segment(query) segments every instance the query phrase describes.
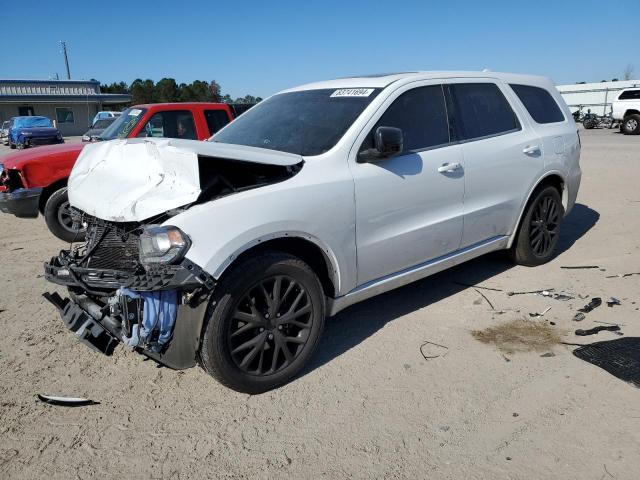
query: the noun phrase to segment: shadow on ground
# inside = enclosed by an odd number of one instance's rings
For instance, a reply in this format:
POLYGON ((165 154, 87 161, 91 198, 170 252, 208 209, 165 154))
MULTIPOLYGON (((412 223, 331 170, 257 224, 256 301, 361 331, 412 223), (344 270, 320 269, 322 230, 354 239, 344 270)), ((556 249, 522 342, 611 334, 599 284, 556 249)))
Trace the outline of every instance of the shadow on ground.
MULTIPOLYGON (((478 258, 414 283, 378 296, 353 306, 328 319, 323 337, 313 358, 301 375, 307 374, 344 353, 365 340, 383 327, 388 322, 460 292, 470 287, 453 283, 479 284, 513 267, 512 261, 502 252, 495 252, 478 258)), ((598 221, 599 213, 583 204, 576 204, 562 225, 561 238, 558 245, 558 255, 564 252, 589 231, 598 221)))

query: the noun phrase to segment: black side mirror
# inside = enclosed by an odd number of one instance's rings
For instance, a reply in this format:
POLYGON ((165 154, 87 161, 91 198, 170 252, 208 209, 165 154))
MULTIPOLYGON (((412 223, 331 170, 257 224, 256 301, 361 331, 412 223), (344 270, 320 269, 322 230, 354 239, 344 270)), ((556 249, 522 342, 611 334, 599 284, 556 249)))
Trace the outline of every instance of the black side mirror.
POLYGON ((403 151, 403 133, 401 129, 393 127, 379 126, 374 133, 374 148, 362 151, 358 156, 358 161, 361 162, 378 159, 389 158, 399 154, 403 151))

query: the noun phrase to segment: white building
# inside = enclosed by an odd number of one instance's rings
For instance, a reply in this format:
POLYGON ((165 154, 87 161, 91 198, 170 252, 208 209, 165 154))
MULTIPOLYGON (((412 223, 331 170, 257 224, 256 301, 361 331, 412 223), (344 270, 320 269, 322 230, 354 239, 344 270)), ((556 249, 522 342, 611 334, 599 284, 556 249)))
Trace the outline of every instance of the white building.
POLYGON ((611 102, 616 99, 621 90, 630 87, 640 87, 640 80, 630 80, 626 81, 615 81, 609 82, 560 85, 556 87, 573 113, 581 107, 585 113, 590 109, 592 113, 603 115, 611 112, 611 102))

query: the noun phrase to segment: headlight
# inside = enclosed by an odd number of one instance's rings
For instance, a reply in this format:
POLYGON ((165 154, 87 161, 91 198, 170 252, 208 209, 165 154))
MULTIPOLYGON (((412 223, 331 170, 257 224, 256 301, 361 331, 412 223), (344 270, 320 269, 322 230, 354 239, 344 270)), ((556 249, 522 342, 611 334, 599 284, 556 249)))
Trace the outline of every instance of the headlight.
POLYGON ((140 261, 144 264, 152 264, 165 263, 163 264, 175 263, 183 258, 185 254, 191 246, 191 242, 188 236, 182 232, 179 228, 171 226, 150 225, 144 227, 140 239, 140 246, 139 255, 140 261))

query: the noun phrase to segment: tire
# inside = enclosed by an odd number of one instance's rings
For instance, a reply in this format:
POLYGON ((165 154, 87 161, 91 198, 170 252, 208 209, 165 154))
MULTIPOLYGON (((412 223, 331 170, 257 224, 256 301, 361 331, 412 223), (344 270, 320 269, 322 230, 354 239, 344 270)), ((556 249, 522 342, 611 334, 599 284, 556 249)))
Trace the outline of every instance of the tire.
POLYGON ((587 129, 591 129, 595 128, 595 122, 594 122, 591 120, 585 120, 583 123, 584 128, 587 129))
POLYGON ((640 134, 640 114, 633 114, 625 117, 621 125, 621 130, 624 134, 629 135, 636 135, 640 134))
POLYGON ((85 237, 85 233, 83 229, 74 228, 70 217, 68 196, 66 187, 63 187, 52 194, 47 200, 44 209, 44 215, 46 223, 50 231, 58 238, 66 242, 83 241, 85 237))
POLYGON ((561 197, 557 189, 551 186, 547 186, 534 193, 526 209, 518 230, 517 236, 510 250, 511 257, 518 264, 528 266, 537 266, 548 262, 554 255, 560 233, 560 228, 564 213, 561 197))
POLYGON ((205 316, 205 323, 200 352, 200 363, 207 372, 222 384, 236 391, 251 394, 262 393, 287 383, 298 373, 315 351, 324 326, 325 316, 324 294, 319 279, 310 267, 299 258, 280 252, 265 252, 241 262, 217 285, 205 316), (279 278, 278 290, 275 283, 279 278))
POLYGON ((11 149, 15 149, 16 147, 16 145, 12 143, 9 143, 10 150, 11 149))

